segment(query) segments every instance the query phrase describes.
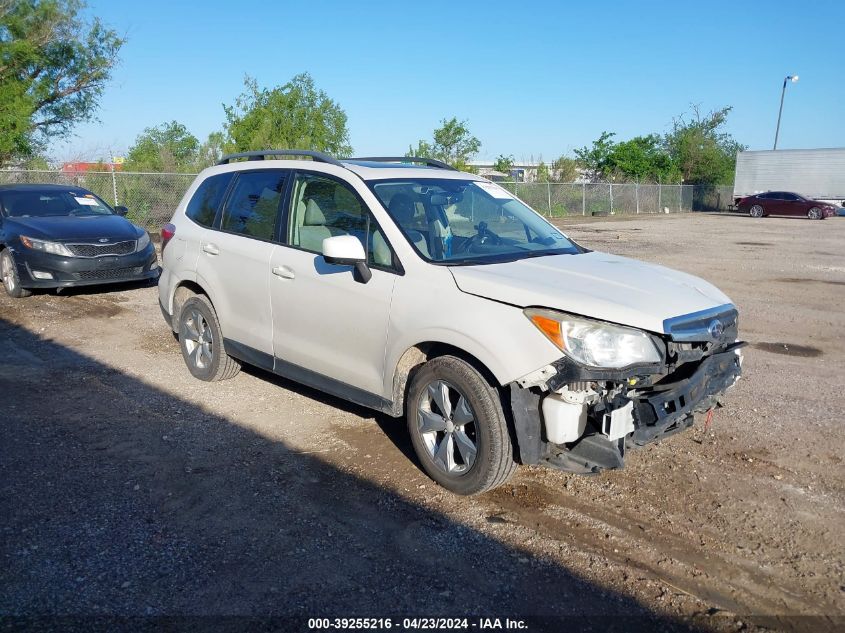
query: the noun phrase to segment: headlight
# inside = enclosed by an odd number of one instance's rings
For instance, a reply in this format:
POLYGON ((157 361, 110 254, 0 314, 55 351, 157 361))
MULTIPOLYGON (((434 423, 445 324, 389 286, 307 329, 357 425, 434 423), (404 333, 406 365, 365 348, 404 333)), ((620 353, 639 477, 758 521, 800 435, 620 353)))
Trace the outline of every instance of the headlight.
POLYGON ((28 248, 52 254, 68 257, 72 257, 73 255, 65 245, 61 243, 39 240, 20 235, 20 240, 23 245, 28 248))
POLYGON ((140 252, 149 245, 150 241, 149 235, 145 230, 143 234, 137 241, 136 252, 140 252))
POLYGON ((531 322, 553 343, 572 359, 581 364, 593 367, 610 368, 620 368, 639 363, 661 363, 661 354, 648 334, 640 330, 574 316, 546 309, 528 308, 524 312, 531 322))

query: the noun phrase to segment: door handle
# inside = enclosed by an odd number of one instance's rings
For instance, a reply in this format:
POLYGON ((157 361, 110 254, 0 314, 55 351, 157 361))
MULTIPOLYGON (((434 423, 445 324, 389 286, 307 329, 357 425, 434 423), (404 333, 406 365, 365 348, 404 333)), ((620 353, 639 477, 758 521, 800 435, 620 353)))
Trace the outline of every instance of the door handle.
POLYGON ((217 246, 211 243, 206 243, 202 245, 202 251, 210 255, 219 255, 220 252, 217 246))
POLYGON ((277 276, 286 279, 295 279, 295 272, 290 268, 286 266, 277 266, 272 269, 272 273, 277 276))

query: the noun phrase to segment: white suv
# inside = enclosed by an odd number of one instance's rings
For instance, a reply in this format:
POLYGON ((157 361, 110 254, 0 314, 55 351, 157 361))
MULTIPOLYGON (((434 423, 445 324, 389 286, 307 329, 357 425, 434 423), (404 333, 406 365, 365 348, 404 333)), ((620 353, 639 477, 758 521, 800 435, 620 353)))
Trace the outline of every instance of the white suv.
POLYGON ((403 416, 423 469, 441 485, 459 494, 475 494, 500 485, 514 473, 518 461, 586 474, 623 466, 625 451, 691 427, 694 413, 710 411, 741 373, 736 309, 721 291, 699 278, 654 265, 583 249, 499 185, 430 159, 404 158, 336 159, 314 151, 270 150, 231 155, 198 176, 162 233, 163 271, 159 285, 161 308, 168 323, 178 335, 185 361, 192 375, 207 382, 232 377, 245 362, 395 417, 403 416))

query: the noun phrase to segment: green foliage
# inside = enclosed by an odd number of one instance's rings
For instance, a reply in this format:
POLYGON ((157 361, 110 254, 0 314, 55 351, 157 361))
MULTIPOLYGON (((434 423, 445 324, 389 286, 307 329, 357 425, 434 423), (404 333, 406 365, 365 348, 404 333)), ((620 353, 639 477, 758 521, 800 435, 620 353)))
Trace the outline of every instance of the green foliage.
POLYGON ((68 136, 75 124, 92 119, 103 91, 125 40, 103 25, 98 18, 88 21, 79 16, 85 7, 83 0, 0 0, 0 165, 16 158, 27 158, 42 150, 50 139, 68 136))
POLYGON ((737 152, 746 149, 729 134, 722 131, 732 107, 727 107, 702 115, 698 106, 692 106, 692 119, 686 120, 683 115, 674 120, 672 131, 664 137, 665 148, 678 168, 686 184, 716 185, 733 185, 737 152))
POLYGON ((565 156, 561 156, 552 163, 552 176, 554 181, 559 182, 568 183, 576 181, 580 174, 579 168, 580 164, 578 160, 565 156))
POLYGON ((550 182, 551 178, 551 174, 549 169, 545 162, 540 161, 537 168, 537 182, 541 182, 543 183, 550 182))
POLYGON ((338 156, 347 156, 352 153, 347 126, 347 117, 343 109, 324 92, 317 89, 311 76, 307 72, 294 76, 286 85, 269 89, 259 87, 257 81, 247 76, 244 81, 245 91, 236 100, 234 105, 224 105, 227 140, 224 149, 228 152, 280 148, 318 150, 338 156))
POLYGON ((195 170, 198 162, 200 147, 198 139, 188 131, 186 127, 175 120, 155 127, 146 128, 137 138, 134 145, 129 149, 124 168, 128 171, 149 172, 189 172, 195 170))
POLYGON ((514 165, 514 159, 513 155, 499 155, 496 159, 492 168, 496 171, 509 175, 514 165))
POLYGON ((615 144, 613 140, 615 133, 604 131, 597 140, 593 142, 592 146, 587 146, 575 150, 574 152, 578 160, 583 166, 586 172, 588 179, 593 182, 604 179, 608 174, 610 167, 610 157, 615 144))
POLYGON ((613 179, 634 179, 638 181, 665 182, 678 182, 680 177, 678 167, 664 148, 660 136, 653 134, 646 136, 639 136, 624 142, 614 144, 608 157, 605 174, 613 179))
POLYGON ((223 157, 226 141, 225 133, 219 131, 215 131, 210 133, 206 140, 199 148, 196 168, 198 171, 210 166, 214 165, 223 157))
POLYGON ((454 117, 450 120, 441 120, 441 126, 433 131, 433 143, 420 140, 415 150, 412 145, 406 155, 433 158, 445 162, 462 171, 472 171, 468 163, 477 153, 481 146, 481 142, 469 132, 466 121, 459 121, 454 117))

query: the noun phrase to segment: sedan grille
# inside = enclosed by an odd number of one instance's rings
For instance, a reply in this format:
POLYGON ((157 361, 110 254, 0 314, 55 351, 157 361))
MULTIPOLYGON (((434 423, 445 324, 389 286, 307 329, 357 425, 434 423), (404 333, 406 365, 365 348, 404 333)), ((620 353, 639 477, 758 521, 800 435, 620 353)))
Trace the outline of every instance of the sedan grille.
POLYGON ((127 255, 133 253, 136 249, 136 241, 125 241, 108 244, 80 243, 72 244, 66 244, 66 246, 74 256, 83 257, 91 257, 127 255))
POLYGON ((77 273, 79 279, 84 280, 115 279, 126 277, 138 276, 142 271, 144 267, 132 267, 130 268, 121 268, 85 271, 77 273))

